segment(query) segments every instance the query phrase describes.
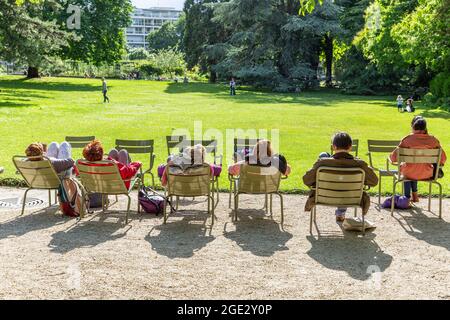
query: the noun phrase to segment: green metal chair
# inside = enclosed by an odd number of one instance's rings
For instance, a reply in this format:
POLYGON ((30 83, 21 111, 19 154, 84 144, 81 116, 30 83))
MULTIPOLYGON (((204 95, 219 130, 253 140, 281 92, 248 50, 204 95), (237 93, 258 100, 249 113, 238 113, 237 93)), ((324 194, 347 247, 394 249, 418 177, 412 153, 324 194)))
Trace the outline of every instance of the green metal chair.
POLYGON ((85 147, 85 146, 96 138, 95 136, 66 136, 65 141, 69 143, 71 145, 72 149, 81 149, 85 147))
POLYGON ((378 172, 379 178, 379 182, 378 203, 380 207, 381 205, 382 177, 392 177, 394 180, 394 175, 399 172, 396 170, 391 170, 389 166, 389 161, 386 157, 386 164, 385 168, 380 168, 374 165, 375 161, 374 160, 374 154, 383 154, 388 155, 392 153, 399 144, 401 142, 398 140, 368 140, 368 152, 367 154, 369 158, 369 165, 374 171, 378 172))
MULTIPOLYGON (((166 199, 174 197, 197 197, 206 196, 208 200, 208 214, 211 214, 212 218, 212 225, 214 225, 214 212, 215 206, 214 201, 214 186, 212 182, 212 175, 210 166, 206 164, 201 166, 189 169, 185 172, 181 174, 172 173, 171 166, 168 167, 166 171, 167 179, 167 184, 165 190, 166 199)), ((169 216, 167 213, 167 208, 168 204, 166 200, 164 212, 164 224, 166 224, 169 216)))
MULTIPOLYGON (((354 139, 353 142, 351 152, 353 152, 355 157, 358 157, 359 151, 359 141, 358 139, 354 139)), ((334 154, 333 145, 330 146, 331 154, 334 154)))
MULTIPOLYGON (((105 211, 105 196, 112 195, 124 195, 128 197, 128 202, 126 216, 126 224, 128 224, 129 213, 130 211, 131 199, 130 195, 136 182, 139 187, 141 182, 138 174, 131 179, 127 180, 122 179, 117 165, 111 161, 105 161, 91 162, 84 160, 78 160, 76 164, 79 174, 80 181, 86 191, 83 193, 84 201, 87 201, 89 194, 97 193, 102 195, 103 203, 103 211, 105 211), (130 181, 130 186, 127 190, 124 181, 130 181)), ((80 218, 84 218, 85 212, 82 212, 80 218)), ((138 200, 138 214, 140 211, 140 206, 138 200)))
POLYGON ((167 146, 168 156, 175 154, 182 153, 184 148, 184 142, 182 141, 186 140, 186 136, 182 135, 184 136, 172 135, 174 136, 166 136, 166 140, 167 146))
MULTIPOLYGON (((434 176, 427 180, 419 180, 419 182, 425 182, 429 184, 428 211, 431 211, 432 185, 435 184, 439 187, 439 218, 442 219, 442 185, 438 181, 438 177, 442 153, 442 149, 423 149, 401 148, 397 148, 397 163, 390 163, 398 166, 398 173, 394 175, 393 195, 395 196, 397 184, 411 181, 401 175, 401 165, 406 163, 411 164, 426 164, 435 165, 435 171, 434 176)), ((391 211, 391 215, 394 216, 395 202, 392 201, 391 211)))
MULTIPOLYGON (((311 211, 310 220, 310 233, 312 234, 313 223, 317 226, 316 218, 318 205, 330 207, 336 207, 355 208, 355 218, 357 215, 357 208, 361 208, 361 202, 365 186, 365 173, 363 169, 359 168, 347 168, 325 167, 321 167, 317 170, 316 177, 316 182, 315 187, 310 188, 315 191, 315 205, 311 211)), ((365 227, 366 227, 364 214, 362 214, 363 229, 362 233, 365 234, 365 227)))
POLYGON ((12 160, 19 174, 21 174, 27 184, 28 188, 25 192, 23 199, 21 215, 24 214, 26 199, 28 192, 33 189, 42 190, 48 190, 49 200, 49 208, 52 204, 51 195, 51 190, 58 190, 61 183, 61 181, 54 169, 49 159, 45 157, 36 157, 14 156, 12 160))
POLYGON ((145 175, 148 174, 152 177, 152 187, 155 188, 155 180, 154 175, 152 172, 154 165, 156 156, 154 153, 154 140, 126 140, 116 139, 116 149, 119 151, 124 149, 130 154, 145 154, 149 156, 149 168, 145 171, 141 166, 140 171, 141 184, 145 185, 145 175))
POLYGON ((237 177, 231 177, 233 184, 234 206, 234 220, 238 221, 238 214, 239 196, 240 194, 261 195, 265 195, 266 203, 269 196, 270 196, 270 203, 265 205, 266 213, 268 213, 270 207, 270 213, 273 218, 273 195, 278 195, 280 199, 281 213, 281 226, 284 222, 284 214, 283 197, 279 190, 282 175, 278 169, 274 167, 265 167, 246 164, 242 164, 240 167, 240 175, 237 177))
MULTIPOLYGON (((253 146, 254 147, 261 139, 255 138, 235 138, 234 141, 233 155, 233 159, 234 163, 239 162, 237 161, 243 160, 240 156, 244 154, 245 150, 248 150, 251 154, 253 146)), ((229 199, 229 208, 233 207, 232 206, 233 189, 233 185, 234 181, 232 176, 229 175, 230 188, 229 199)), ((267 207, 267 200, 266 198, 265 207, 267 207)))

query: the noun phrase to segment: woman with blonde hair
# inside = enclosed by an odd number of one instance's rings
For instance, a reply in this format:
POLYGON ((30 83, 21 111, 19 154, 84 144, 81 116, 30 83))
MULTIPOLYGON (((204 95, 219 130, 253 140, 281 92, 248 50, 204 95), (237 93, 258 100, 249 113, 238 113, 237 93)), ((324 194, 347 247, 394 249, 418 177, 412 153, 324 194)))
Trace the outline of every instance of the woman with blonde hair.
POLYGON ((271 142, 268 140, 261 140, 256 143, 251 154, 245 156, 245 159, 234 164, 230 166, 228 170, 231 175, 235 176, 239 175, 241 165, 246 163, 252 165, 267 167, 275 167, 279 170, 282 175, 288 176, 291 172, 291 168, 288 164, 286 159, 283 155, 274 153, 271 142))

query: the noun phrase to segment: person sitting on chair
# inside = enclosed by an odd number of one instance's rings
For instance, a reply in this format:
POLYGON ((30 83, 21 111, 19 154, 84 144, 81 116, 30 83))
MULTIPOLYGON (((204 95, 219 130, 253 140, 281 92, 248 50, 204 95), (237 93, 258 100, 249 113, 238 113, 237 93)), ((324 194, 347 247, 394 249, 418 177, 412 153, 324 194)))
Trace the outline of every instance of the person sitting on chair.
MULTIPOLYGON (((411 127, 412 129, 412 133, 404 138, 402 140, 398 147, 394 150, 390 156, 390 160, 395 163, 397 160, 398 152, 397 154, 398 148, 425 149, 434 149, 441 148, 440 142, 433 136, 428 134, 427 123, 425 119, 421 116, 417 116, 413 118, 411 127)), ((411 164, 405 163, 400 166, 401 174, 406 178, 404 179, 413 180, 404 183, 404 195, 409 199, 411 199, 411 190, 412 192, 412 202, 419 202, 418 187, 417 180, 424 180, 431 179, 435 173, 435 167, 431 164, 411 164)), ((441 161, 441 167, 446 163, 446 154, 444 150, 442 150, 441 161)))
POLYGON ((267 167, 275 167, 279 170, 282 175, 288 176, 291 172, 291 168, 288 164, 286 159, 283 155, 279 154, 275 154, 272 148, 270 140, 260 140, 252 149, 252 153, 245 155, 245 159, 237 162, 229 167, 228 171, 230 175, 237 176, 240 174, 240 169, 242 164, 246 164, 262 166, 267 167))
POLYGON ((71 157, 71 146, 67 142, 63 142, 60 146, 56 143, 51 143, 47 151, 47 147, 43 144, 38 142, 36 142, 29 145, 25 151, 25 155, 29 158, 28 161, 41 161, 46 157, 51 161, 52 166, 57 174, 71 174, 71 170, 74 166, 75 162, 71 157))
MULTIPOLYGON (((206 158, 206 149, 203 145, 199 144, 192 147, 187 147, 182 154, 174 156, 170 156, 168 160, 167 165, 162 169, 163 173, 161 177, 161 182, 162 186, 167 186, 167 171, 170 166, 170 173, 174 174, 178 174, 189 173, 192 169, 194 170, 206 164, 205 160, 206 158)), ((212 176, 216 177, 220 176, 221 170, 222 172, 222 167, 214 164, 210 164, 212 176)))
MULTIPOLYGON (((340 132, 334 135, 332 142, 334 154, 332 155, 325 153, 320 154, 318 161, 314 165, 303 177, 304 184, 309 187, 314 187, 316 183, 317 170, 321 167, 355 168, 360 168, 364 170, 365 174, 365 186, 375 187, 378 183, 378 178, 374 171, 370 168, 367 163, 362 160, 355 158, 351 154, 353 140, 348 133, 340 132)), ((370 207, 370 198, 367 193, 364 192, 361 205, 363 211, 363 215, 367 213, 370 207)), ((311 190, 310 194, 305 206, 305 211, 311 211, 315 204, 315 191, 311 190)), ((336 222, 344 222, 347 208, 337 208, 336 213, 336 222)))
MULTIPOLYGON (((106 159, 115 163, 118 167, 121 177, 125 181, 125 186, 129 189, 130 185, 130 181, 137 173, 142 165, 142 162, 131 162, 131 158, 126 150, 117 151, 116 149, 112 149, 106 159)), ((104 160, 104 152, 103 147, 100 141, 94 140, 85 146, 83 150, 83 155, 86 160, 92 162, 96 162, 104 160)))

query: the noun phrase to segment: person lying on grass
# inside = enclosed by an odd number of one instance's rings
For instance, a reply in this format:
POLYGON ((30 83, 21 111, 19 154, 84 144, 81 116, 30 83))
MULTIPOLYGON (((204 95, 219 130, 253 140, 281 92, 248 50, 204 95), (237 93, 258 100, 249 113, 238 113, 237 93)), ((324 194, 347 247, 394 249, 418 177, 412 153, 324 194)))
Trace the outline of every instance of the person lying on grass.
MULTIPOLYGON (((182 154, 173 156, 169 156, 169 158, 166 165, 161 165, 158 169, 159 172, 162 172, 160 176, 162 186, 167 186, 167 171, 170 167, 170 174, 187 174, 194 173, 196 169, 208 163, 205 162, 206 156, 206 149, 203 145, 199 144, 192 147, 187 147, 182 154)), ((219 177, 222 171, 222 167, 214 164, 210 164, 212 176, 219 177)))
MULTIPOLYGON (((360 168, 364 170, 365 174, 365 186, 375 187, 378 183, 378 178, 374 171, 370 168, 367 163, 362 160, 353 157, 351 153, 353 141, 350 135, 344 132, 341 132, 334 135, 332 142, 334 154, 332 156, 328 153, 321 153, 318 160, 314 165, 303 177, 304 184, 309 187, 314 187, 316 183, 316 178, 317 170, 321 167, 356 168, 360 168)), ((363 214, 367 214, 370 207, 370 197, 365 191, 361 203, 363 214)), ((305 211, 311 211, 315 204, 315 191, 311 190, 310 194, 305 206, 305 211)), ((344 222, 347 208, 337 208, 336 213, 336 222, 344 222)))
MULTIPOLYGON (((427 124, 426 120, 421 116, 415 116, 412 121, 411 125, 412 133, 404 138, 402 140, 398 147, 394 150, 390 156, 390 160, 395 163, 397 162, 398 148, 425 149, 434 149, 441 148, 441 145, 438 139, 433 136, 428 134, 427 124)), ((405 163, 400 166, 401 173, 405 179, 409 179, 413 181, 404 182, 404 195, 413 202, 419 202, 418 187, 418 180, 427 180, 434 177, 436 168, 433 164, 411 164, 405 163), (412 200, 411 197, 411 190, 412 192, 412 200)), ((442 150, 441 161, 440 165, 444 166, 446 159, 446 154, 444 150, 442 150)))
MULTIPOLYGON (((118 167, 121 177, 124 181, 126 188, 129 189, 130 185, 130 181, 137 173, 142 165, 142 162, 132 162, 130 156, 126 150, 117 151, 116 149, 112 149, 106 159, 115 163, 118 167)), ((104 160, 104 150, 102 145, 100 141, 94 140, 85 146, 83 150, 83 155, 86 160, 90 162, 96 162, 104 160)))
POLYGON ((29 161, 42 161, 44 156, 48 158, 51 162, 52 166, 57 174, 70 175, 75 163, 71 155, 71 147, 69 143, 65 142, 61 143, 61 145, 55 142, 51 143, 47 149, 46 145, 38 142, 36 142, 29 145, 25 151, 25 155, 27 156, 29 161))
POLYGON ((291 171, 291 168, 288 164, 286 159, 283 155, 279 154, 275 154, 272 148, 270 140, 260 140, 252 149, 252 153, 245 156, 245 159, 237 162, 233 165, 229 166, 228 171, 230 175, 237 176, 240 174, 240 169, 242 164, 247 164, 260 166, 267 167, 276 167, 280 172, 282 174, 286 176, 290 175, 291 171))

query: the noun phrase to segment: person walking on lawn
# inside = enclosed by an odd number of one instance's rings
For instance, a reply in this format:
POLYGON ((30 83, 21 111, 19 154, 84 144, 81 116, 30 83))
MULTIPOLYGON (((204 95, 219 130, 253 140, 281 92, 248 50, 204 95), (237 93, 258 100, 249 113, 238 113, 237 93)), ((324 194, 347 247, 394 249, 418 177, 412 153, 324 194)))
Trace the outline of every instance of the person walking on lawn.
POLYGON ((108 90, 107 83, 104 77, 102 79, 102 91, 104 99, 104 103, 108 102, 109 103, 110 101, 108 96, 107 95, 108 90))

